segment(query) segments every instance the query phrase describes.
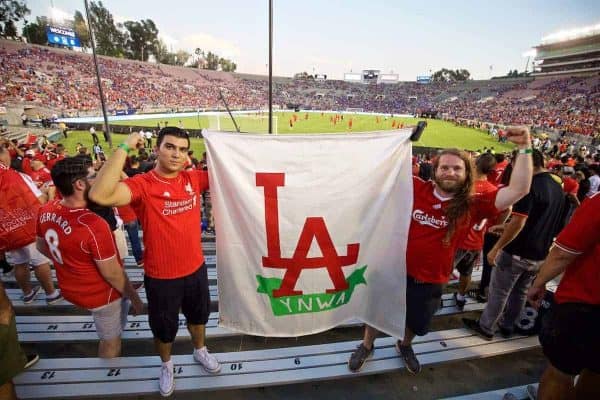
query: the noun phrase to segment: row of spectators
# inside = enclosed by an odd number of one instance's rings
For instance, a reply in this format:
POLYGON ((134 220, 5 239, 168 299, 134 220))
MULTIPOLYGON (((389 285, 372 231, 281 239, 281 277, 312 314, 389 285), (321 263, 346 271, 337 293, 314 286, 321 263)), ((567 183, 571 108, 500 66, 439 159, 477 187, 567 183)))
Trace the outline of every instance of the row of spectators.
MULTIPOLYGON (((433 109, 449 118, 483 121, 506 125, 517 124, 554 129, 586 135, 597 135, 600 127, 598 112, 600 105, 600 77, 591 76, 533 79, 480 81, 422 84, 405 82, 396 84, 362 84, 331 80, 325 81, 277 79, 274 84, 274 102, 279 105, 298 104, 307 108, 341 110, 353 108, 386 113, 414 113, 433 109)), ((198 70, 101 57, 99 61, 104 92, 109 110, 152 109, 214 108, 222 106, 219 90, 232 108, 260 108, 267 104, 268 82, 260 77, 253 78, 223 73, 208 73, 198 70)), ((54 109, 66 115, 99 110, 98 90, 90 55, 7 42, 1 42, 0 47, 0 104, 30 102, 54 109)))
MULTIPOLYGON (((480 295, 488 303, 480 319, 474 320, 463 318, 466 327, 473 330, 480 336, 487 340, 492 340, 498 327, 501 335, 507 338, 515 333, 520 334, 517 318, 525 303, 526 292, 530 291, 530 301, 538 300, 545 292, 545 284, 552 278, 535 278, 539 270, 544 271, 543 264, 553 238, 564 225, 562 209, 568 198, 572 208, 579 207, 580 197, 593 196, 598 192, 600 181, 599 171, 600 153, 583 147, 578 148, 564 140, 554 144, 546 140, 529 143, 529 131, 525 128, 512 128, 508 132, 509 141, 513 141, 519 130, 524 141, 516 142, 519 148, 510 159, 503 154, 493 155, 491 149, 485 149, 480 152, 474 152, 471 156, 454 150, 446 150, 439 155, 427 156, 419 162, 414 171, 415 175, 420 175, 424 180, 414 178, 413 183, 417 188, 430 187, 426 190, 416 191, 415 201, 421 206, 426 203, 430 204, 429 212, 443 213, 439 219, 432 219, 443 221, 450 205, 442 207, 440 201, 453 201, 456 192, 450 191, 466 182, 470 186, 475 181, 472 197, 474 206, 473 215, 482 216, 483 207, 487 207, 490 217, 499 218, 498 211, 506 208, 503 199, 520 183, 525 182, 527 186, 514 191, 522 198, 514 204, 511 218, 508 223, 500 222, 490 228, 502 229, 500 236, 487 254, 491 276, 488 280, 490 284, 487 290, 481 286, 474 295, 479 301, 480 295), (451 165, 449 157, 464 158, 464 167, 459 164, 454 172, 441 173, 440 170, 452 170, 439 165, 451 165), (471 160, 475 160, 476 175, 474 180, 466 181, 467 171, 471 170, 471 160), (453 195, 442 200, 440 196, 436 196, 438 190, 443 190, 453 195), (485 193, 479 191, 480 184, 489 187, 489 191, 485 193), (494 199, 494 203, 482 203, 483 195, 488 199, 494 199), (510 232, 517 233, 518 237, 507 240, 503 238, 510 236, 510 232), (551 195, 556 201, 548 203, 545 195, 551 195), (513 167, 512 176, 508 185, 506 179, 513 167), (519 222, 523 222, 517 230, 510 228, 519 222), (530 175, 533 171, 533 182, 529 183, 530 175), (523 168, 528 168, 527 174, 522 174, 523 168), (545 221, 551 221, 551 226, 545 225, 545 221), (543 149, 546 153, 546 158, 541 154, 543 149), (583 182, 587 182, 587 187, 583 187, 583 182), (556 171, 556 175, 547 170, 556 171), (516 298, 507 302, 510 293, 510 299, 516 298), (492 270, 493 264, 498 266, 492 270), (581 180, 576 177, 581 174, 581 180), (494 204, 493 208, 487 204, 494 204)), ((144 213, 145 205, 150 204, 151 199, 142 198, 135 192, 137 183, 145 179, 152 185, 162 184, 170 191, 174 189, 170 182, 156 180, 157 171, 164 166, 165 152, 172 143, 162 141, 166 135, 182 139, 181 143, 186 144, 187 135, 178 128, 164 128, 157 138, 157 147, 154 151, 157 156, 156 164, 150 161, 156 157, 149 155, 145 168, 139 163, 138 157, 128 157, 129 150, 147 141, 143 135, 131 135, 104 167, 101 158, 94 165, 85 147, 79 147, 74 158, 69 159, 60 145, 29 140, 20 146, 12 142, 0 142, 0 171, 6 176, 13 175, 13 188, 21 178, 13 169, 18 169, 22 173, 27 173, 37 186, 44 189, 41 193, 35 188, 29 190, 45 203, 50 196, 50 187, 55 183, 63 197, 62 201, 51 203, 43 208, 39 215, 48 215, 48 218, 38 218, 37 229, 39 236, 45 238, 46 244, 40 243, 37 248, 45 255, 53 258, 58 278, 61 288, 61 292, 55 289, 52 283, 48 260, 36 265, 36 276, 44 288, 48 304, 55 304, 62 300, 63 292, 66 299, 83 308, 89 309, 93 316, 100 341, 99 356, 107 358, 119 356, 120 352, 120 338, 122 322, 127 313, 129 305, 119 297, 101 296, 101 306, 97 305, 95 297, 84 295, 80 281, 75 283, 67 275, 68 270, 81 267, 77 263, 69 264, 65 255, 75 253, 86 254, 88 258, 93 257, 94 264, 85 265, 90 271, 101 270, 106 267, 101 263, 106 260, 114 260, 114 269, 119 272, 120 280, 112 280, 99 274, 95 283, 85 282, 88 286, 102 284, 113 294, 113 288, 133 302, 134 313, 142 312, 141 301, 136 291, 140 288, 131 284, 122 270, 122 264, 116 257, 123 259, 127 250, 115 252, 113 241, 119 246, 118 234, 123 235, 122 230, 116 225, 114 204, 126 204, 126 200, 116 200, 102 206, 90 201, 111 197, 96 196, 93 191, 103 187, 103 180, 114 177, 116 185, 127 185, 130 191, 125 191, 131 198, 132 210, 132 231, 137 235, 139 227, 135 219, 139 217, 145 229, 145 239, 153 235, 149 233, 154 227, 166 225, 158 223, 152 224, 144 213), (74 247, 65 245, 70 231, 56 240, 56 231, 51 228, 47 230, 43 224, 50 222, 63 228, 73 224, 85 216, 84 233, 93 236, 91 242, 98 248, 93 255, 82 247, 79 237, 75 235, 74 247), (109 258, 103 257, 102 252, 110 247, 111 253, 109 258), (87 218, 94 218, 94 229, 89 228, 87 218), (82 215, 67 221, 72 212, 78 212, 82 215), (134 178, 123 183, 118 183, 118 179, 125 179, 126 175, 134 178), (101 232, 101 227, 105 235, 96 241, 96 234, 101 232), (154 171, 149 174, 140 174, 154 166, 154 171), (44 169, 45 177, 40 177, 35 174, 44 169), (79 202, 76 208, 68 206, 75 200, 79 202), (52 168, 52 175, 48 178, 48 168, 52 168), (65 186, 74 190, 70 195, 65 186), (34 168, 34 164, 39 164, 40 169, 34 168), (85 158, 89 164, 80 162, 85 158), (69 174, 66 179, 60 174, 69 174), (97 215, 88 214, 88 209, 97 215), (58 212, 63 212, 60 217, 56 217, 58 212), (105 280, 113 286, 108 287, 105 280), (166 134, 164 129, 171 129, 166 134)), ((469 215, 465 220, 460 219, 460 231, 454 236, 448 235, 437 227, 425 223, 425 228, 420 228, 421 223, 412 223, 409 232, 409 241, 414 253, 419 244, 422 248, 417 257, 413 256, 412 260, 419 260, 418 264, 414 262, 407 264, 407 329, 405 337, 397 342, 397 348, 407 369, 413 373, 419 373, 421 366, 413 351, 411 343, 415 335, 425 335, 428 331, 431 320, 441 301, 441 286, 445 284, 452 269, 450 264, 439 269, 439 275, 429 279, 439 279, 440 282, 427 283, 427 285, 438 285, 439 289, 429 295, 425 290, 430 291, 420 276, 414 277, 422 269, 414 267, 420 265, 426 250, 423 244, 445 251, 444 262, 440 262, 436 259, 428 262, 436 267, 452 260, 448 256, 454 256, 455 266, 460 272, 461 278, 459 290, 455 295, 456 306, 461 310, 465 305, 470 276, 474 262, 485 243, 483 226, 488 218, 471 220, 469 215), (481 236, 476 249, 465 247, 468 232, 474 231, 481 236), (414 233, 419 229, 429 229, 437 231, 437 237, 414 233), (419 307, 423 312, 414 312, 419 307), (426 294, 418 297, 417 293, 426 294)), ((149 250, 143 259, 135 254, 135 240, 130 236, 133 251, 138 265, 144 267, 146 272, 145 289, 147 294, 149 319, 153 333, 159 345, 169 345, 169 352, 163 351, 161 355, 162 364, 159 379, 159 387, 162 395, 167 396, 174 391, 173 363, 170 358, 170 344, 174 339, 177 329, 177 317, 157 321, 156 314, 162 315, 169 309, 176 315, 181 307, 164 307, 162 301, 156 306, 151 303, 159 288, 148 271, 148 264, 161 265, 147 255, 156 253, 149 250)), ((572 278, 566 275, 566 283, 557 293, 557 304, 564 304, 567 295, 575 295, 597 305, 597 274, 591 274, 596 270, 586 266, 586 271, 590 271, 591 285, 595 290, 586 290, 588 283, 579 278, 576 280, 578 286, 574 286, 572 278)), ((23 299, 25 303, 33 301, 40 290, 39 286, 33 287, 29 282, 28 260, 16 258, 16 251, 10 248, 5 261, 15 265, 15 275, 20 286, 23 290, 23 299)), ((351 356, 348 365, 352 371, 358 372, 373 351, 374 328, 367 327, 364 341, 351 356)), ((219 373, 220 365, 216 358, 210 355, 203 342, 199 344, 195 343, 194 359, 210 373, 219 373)), ((565 373, 576 375, 581 369, 589 367, 587 361, 580 361, 581 357, 570 357, 570 364, 558 363, 564 356, 546 354, 550 359, 552 365, 562 371, 571 366, 565 373)), ((194 216, 185 228, 170 237, 180 238, 183 233, 189 234, 192 229, 198 230, 200 213, 194 210, 189 214, 194 216)), ((599 209, 590 206, 590 200, 585 200, 581 206, 585 214, 575 214, 573 220, 581 221, 589 215, 596 218, 599 209)), ((183 169, 205 169, 201 162, 193 163, 192 158, 193 154, 188 154, 188 160, 177 165, 183 169)), ((209 291, 206 275, 206 268, 196 268, 204 274, 202 291, 197 290, 198 286, 193 286, 195 293, 204 293, 207 300, 209 291)), ((205 172, 184 172, 185 176, 203 176, 203 193, 208 187, 208 180, 205 172)), ((185 182, 185 179, 170 179, 180 185, 183 192, 184 184, 190 187, 198 181, 185 182)), ((598 321, 579 312, 576 319, 585 322, 598 321)), ((191 246, 200 244, 200 236, 196 235, 188 240, 191 246)), ((206 309, 201 311, 206 317, 198 320, 207 321, 210 301, 205 301, 206 309)), ((561 344, 552 346, 554 350, 563 348, 563 354, 569 350, 568 346, 561 344)), ((585 240, 598 242, 591 229, 585 240)), ((190 254, 201 256, 202 248, 192 248, 190 254)), ((557 242, 559 247, 565 244, 565 234, 561 234, 557 242)), ((15 207, 5 200, 4 210, 13 211, 15 207)), ((22 370, 22 365, 27 365, 24 360, 14 370, 14 374, 22 370)), ((194 266, 203 265, 203 258, 199 262, 193 261, 189 263, 194 266)), ((561 335, 562 340, 572 339, 573 334, 561 335)), ((185 276, 181 278, 156 278, 161 281, 172 279, 189 279, 185 276)), ((572 326, 575 334, 587 332, 572 326)), ((140 158, 149 153, 145 150, 137 152, 140 158)), ((196 192, 190 189, 188 195, 195 199, 196 192)), ((173 178, 179 177, 181 170, 177 169, 173 178)), ((571 238, 576 236, 577 230, 572 228, 571 238)), ((191 312, 184 302, 184 313, 191 312)), ((176 152, 178 160, 182 161, 181 152, 176 152)), ((169 252, 169 258, 176 254, 184 253, 169 252)), ((160 187, 156 193, 163 193, 164 188, 160 187)), ((161 218, 166 217, 165 213, 157 213, 161 218)), ((123 216, 122 206, 117 213, 123 216)), ((182 303, 187 296, 181 293, 182 303)), ((550 346, 542 341, 545 350, 550 346)), ((204 330, 203 321, 198 329, 204 330)), ((158 243, 164 243, 164 235, 158 243)), ((194 336, 194 330, 190 327, 190 333, 194 336)), ((548 377, 542 378, 542 382, 548 381, 548 377)), ((172 295, 164 289, 167 297, 172 295)), ((181 226, 182 222, 170 226, 181 226)), ((195 206, 198 202, 189 200, 195 206)), ((470 197, 465 197, 466 202, 470 201, 470 197)), ((586 339, 585 345, 592 343, 586 339)), ((123 217, 126 227, 128 221, 123 217)), ((161 229, 157 232, 168 232, 161 229)), ((176 266, 182 263, 177 260, 176 266)), ((544 388, 545 382, 539 386, 544 388)), ((172 154, 170 160, 174 163, 172 154)), ((174 248, 171 243, 168 248, 174 248)), ((29 182, 29 178, 22 180, 29 182)), ((148 239, 145 244, 151 243, 148 239)), ((192 319, 186 315, 187 320, 192 319)))

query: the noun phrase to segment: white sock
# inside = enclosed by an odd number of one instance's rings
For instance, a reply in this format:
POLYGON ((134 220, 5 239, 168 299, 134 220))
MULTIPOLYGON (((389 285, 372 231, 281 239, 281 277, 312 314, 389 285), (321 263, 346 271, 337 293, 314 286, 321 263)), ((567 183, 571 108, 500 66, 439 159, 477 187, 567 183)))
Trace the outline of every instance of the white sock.
POLYGON ((59 296, 59 294, 58 290, 55 289, 51 294, 47 294, 46 297, 50 299, 55 298, 59 296))
POLYGON ((456 294, 457 300, 463 301, 464 299, 465 301, 465 296, 460 294, 461 293, 456 292, 458 293, 456 294))
POLYGON ((171 358, 170 360, 161 363, 163 367, 168 367, 169 369, 173 369, 173 363, 171 358))

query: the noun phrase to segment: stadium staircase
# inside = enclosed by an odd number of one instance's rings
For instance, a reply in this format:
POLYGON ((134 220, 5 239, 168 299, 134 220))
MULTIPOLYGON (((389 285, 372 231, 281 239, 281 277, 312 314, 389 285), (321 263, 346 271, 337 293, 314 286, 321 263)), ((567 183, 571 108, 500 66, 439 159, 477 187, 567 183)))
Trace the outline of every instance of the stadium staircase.
MULTIPOLYGON (((3 277, 17 313, 17 326, 21 343, 41 350, 41 361, 15 378, 17 394, 21 399, 80 398, 86 397, 105 398, 159 398, 157 379, 160 361, 151 348, 152 338, 146 315, 130 316, 123 335, 123 357, 110 360, 98 359, 95 355, 97 338, 90 314, 64 301, 57 305, 47 306, 43 297, 28 305, 23 304, 13 277, 3 277)), ((212 312, 207 327, 208 346, 226 350, 214 352, 223 365, 219 375, 210 375, 194 362, 190 352, 175 350, 173 358, 176 381, 176 396, 186 392, 217 391, 228 389, 245 389, 240 398, 251 389, 319 381, 336 381, 342 378, 355 378, 370 375, 403 371, 405 367, 395 351, 395 338, 385 337, 377 340, 374 354, 359 373, 350 373, 346 362, 362 336, 362 323, 354 319, 331 331, 303 338, 284 340, 274 338, 270 348, 262 348, 259 338, 243 335, 218 327, 218 312, 212 312), (229 339, 237 342, 232 346, 214 344, 229 339)), ((477 360, 536 349, 539 345, 536 337, 514 336, 508 339, 498 338, 488 342, 456 324, 415 339, 414 349, 423 367, 432 370, 450 363, 477 360)), ((443 305, 435 318, 434 323, 482 309, 483 305, 470 300, 462 312, 457 309, 451 293, 443 295, 443 305)), ((214 237, 203 237, 206 260, 210 273, 213 307, 218 310, 214 237)), ((126 270, 133 281, 140 281, 142 274, 131 256, 125 260, 126 270)), ((174 348, 180 343, 189 344, 184 318, 180 315, 180 327, 174 348)), ((444 393, 448 395, 461 393, 450 386, 444 393)), ((476 272, 473 278, 476 282, 481 274, 476 272)), ((140 290, 141 297, 145 301, 145 292, 140 290)), ((264 344, 272 339, 263 338, 264 344)))

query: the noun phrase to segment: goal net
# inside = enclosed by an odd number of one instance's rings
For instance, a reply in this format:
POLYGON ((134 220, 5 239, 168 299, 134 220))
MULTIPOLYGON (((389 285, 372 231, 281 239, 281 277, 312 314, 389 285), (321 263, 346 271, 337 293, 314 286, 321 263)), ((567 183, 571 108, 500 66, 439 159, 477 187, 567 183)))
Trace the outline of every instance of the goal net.
MULTIPOLYGON (((254 113, 250 114, 235 114, 233 115, 238 126, 241 132, 248 133, 268 133, 269 124, 268 123, 268 113, 254 113)), ((210 130, 223 131, 236 131, 235 125, 228 113, 213 115, 208 116, 208 127, 210 130)), ((274 115, 273 118, 273 133, 278 134, 278 116, 274 115)))

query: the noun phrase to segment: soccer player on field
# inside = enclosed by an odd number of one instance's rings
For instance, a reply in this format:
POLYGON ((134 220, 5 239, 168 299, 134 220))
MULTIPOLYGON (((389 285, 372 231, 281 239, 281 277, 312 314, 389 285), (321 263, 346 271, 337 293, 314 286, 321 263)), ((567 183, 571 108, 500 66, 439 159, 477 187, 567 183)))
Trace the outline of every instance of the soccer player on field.
POLYGON ((53 260, 63 296, 73 304, 91 311, 99 339, 98 356, 102 358, 118 357, 121 352, 121 334, 127 319, 130 303, 126 298, 130 299, 136 314, 142 312, 143 304, 125 274, 112 233, 107 222, 87 208, 87 197, 90 186, 89 180, 97 173, 79 157, 71 157, 59 161, 52 170, 52 178, 63 199, 48 203, 40 208, 37 219, 37 249, 53 260))
POLYGON ((176 127, 165 127, 159 132, 155 148, 157 163, 154 169, 144 174, 140 174, 120 182, 121 173, 129 150, 143 143, 139 133, 133 133, 119 146, 100 171, 90 193, 90 198, 97 203, 109 206, 131 205, 144 228, 144 280, 148 303, 149 322, 162 363, 159 381, 160 394, 168 397, 174 390, 173 363, 171 359, 171 348, 179 326, 178 316, 180 308, 186 319, 194 348, 193 357, 208 373, 218 373, 221 367, 216 358, 209 353, 205 345, 205 327, 210 311, 210 297, 207 272, 201 245, 201 195, 209 186, 207 171, 195 170, 183 170, 190 144, 189 138, 186 132, 176 127))
MULTIPOLYGON (((404 339, 397 341, 396 347, 407 369, 412 373, 418 373, 421 367, 411 345, 415 335, 423 336, 428 333, 433 316, 440 306, 443 286, 447 283, 453 268, 453 261, 456 250, 474 223, 493 217, 499 212, 507 208, 529 192, 533 171, 529 128, 524 127, 509 128, 508 138, 520 148, 509 185, 495 192, 478 193, 472 194, 473 180, 470 157, 467 153, 452 149, 444 150, 434 161, 434 177, 432 181, 424 181, 417 177, 413 177, 413 206, 411 223, 409 228, 406 261, 407 276, 406 297, 406 323, 404 339)), ((375 340, 377 333, 376 329, 366 325, 363 341, 351 356, 348 363, 350 371, 357 372, 373 353, 375 340)))

